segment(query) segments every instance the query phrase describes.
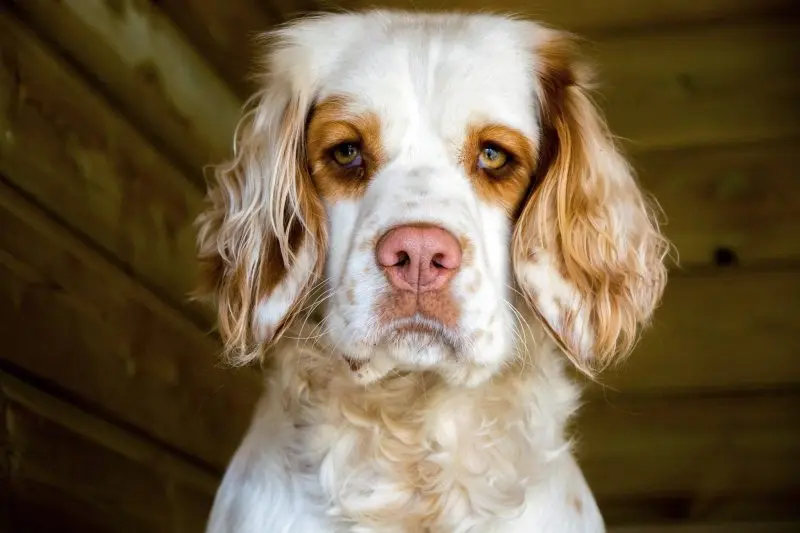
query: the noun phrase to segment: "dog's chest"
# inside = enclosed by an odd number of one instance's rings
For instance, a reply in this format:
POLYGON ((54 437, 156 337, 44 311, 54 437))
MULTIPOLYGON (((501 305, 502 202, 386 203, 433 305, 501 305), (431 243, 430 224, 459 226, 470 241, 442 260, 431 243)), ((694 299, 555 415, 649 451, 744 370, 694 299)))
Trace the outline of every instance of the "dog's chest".
POLYGON ((353 391, 348 394, 311 394, 297 414, 296 425, 298 431, 292 453, 296 469, 304 473, 305 485, 310 495, 319 500, 345 531, 406 532, 449 532, 479 530, 494 520, 505 519, 518 514, 525 500, 526 491, 544 462, 541 446, 536 446, 537 437, 525 411, 509 402, 506 396, 465 391, 461 394, 439 394, 435 387, 428 391, 422 381, 384 388, 379 395, 353 391))

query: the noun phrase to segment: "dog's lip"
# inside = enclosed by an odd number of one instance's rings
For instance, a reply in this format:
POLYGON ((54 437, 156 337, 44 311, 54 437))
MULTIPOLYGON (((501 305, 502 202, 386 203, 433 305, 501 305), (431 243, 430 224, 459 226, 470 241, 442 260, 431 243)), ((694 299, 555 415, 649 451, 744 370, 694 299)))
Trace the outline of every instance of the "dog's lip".
POLYGON ((431 335, 439 335, 440 331, 432 325, 420 322, 413 322, 401 324, 391 329, 391 333, 395 335, 400 335, 414 333, 421 333, 431 335))
POLYGON ((406 336, 412 334, 421 334, 433 337, 445 337, 447 329, 441 322, 423 317, 416 316, 409 319, 402 319, 386 325, 384 331, 385 336, 390 337, 406 336))
POLYGON ((382 337, 383 341, 392 344, 397 342, 408 343, 418 343, 420 348, 433 344, 443 344, 452 345, 459 337, 458 332, 449 329, 437 321, 433 321, 425 319, 414 319, 410 320, 402 320, 389 325, 383 330, 382 337))

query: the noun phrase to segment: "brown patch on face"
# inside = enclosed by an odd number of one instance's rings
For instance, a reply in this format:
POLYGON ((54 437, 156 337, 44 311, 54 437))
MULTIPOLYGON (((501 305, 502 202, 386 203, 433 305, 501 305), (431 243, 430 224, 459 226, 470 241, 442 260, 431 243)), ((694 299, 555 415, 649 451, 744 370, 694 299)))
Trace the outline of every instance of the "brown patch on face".
POLYGON ((402 319, 411 318, 417 314, 423 317, 440 322, 443 326, 451 328, 457 326, 460 313, 460 308, 451 295, 449 290, 445 290, 417 293, 406 291, 394 291, 388 294, 380 303, 378 307, 378 312, 381 322, 388 323, 402 319))
POLYGON ((447 327, 456 327, 460 314, 460 309, 448 290, 440 294, 432 293, 424 293, 419 296, 419 312, 424 316, 433 318, 437 320, 447 327))
POLYGON ((529 187, 535 167, 535 147, 532 141, 516 129, 497 124, 470 126, 462 152, 462 161, 468 174, 471 178, 478 194, 485 202, 502 208, 511 218, 517 212, 529 187), (496 170, 483 169, 479 165, 479 157, 482 150, 489 145, 503 150, 508 156, 508 161, 500 168, 496 170))
POLYGON ((307 157, 312 179, 322 197, 329 200, 360 197, 364 192, 369 180, 385 162, 385 156, 382 148, 380 119, 373 113, 356 114, 349 110, 351 102, 346 96, 335 96, 328 98, 317 104, 310 115, 306 135, 307 157), (352 143, 358 147, 363 161, 361 165, 347 169, 336 162, 332 153, 335 147, 344 143, 352 143))

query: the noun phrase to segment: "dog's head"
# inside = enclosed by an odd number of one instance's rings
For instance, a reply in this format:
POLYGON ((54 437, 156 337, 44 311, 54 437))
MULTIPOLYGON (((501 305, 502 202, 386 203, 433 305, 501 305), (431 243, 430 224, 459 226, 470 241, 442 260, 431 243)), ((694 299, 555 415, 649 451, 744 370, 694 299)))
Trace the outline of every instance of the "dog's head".
POLYGON ((322 15, 291 24, 273 33, 265 58, 263 87, 239 126, 234 160, 219 167, 210 194, 211 208, 200 217, 200 255, 207 283, 203 290, 217 297, 220 330, 230 356, 242 363, 260 354, 287 327, 318 280, 324 289, 324 333, 338 354, 360 367, 379 356, 394 366, 436 369, 458 382, 491 375, 515 356, 516 296, 530 308, 565 353, 580 368, 590 372, 627 353, 658 302, 666 281, 664 258, 667 246, 648 204, 588 92, 589 73, 577 57, 571 36, 528 22, 492 15, 417 15, 377 11, 364 14, 322 15))

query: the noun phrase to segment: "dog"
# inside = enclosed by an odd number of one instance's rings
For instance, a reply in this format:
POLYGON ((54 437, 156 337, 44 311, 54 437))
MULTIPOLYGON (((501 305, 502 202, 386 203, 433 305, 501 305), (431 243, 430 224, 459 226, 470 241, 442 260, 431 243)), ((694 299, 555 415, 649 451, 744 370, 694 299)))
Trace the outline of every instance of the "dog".
POLYGON ((214 300, 226 357, 233 365, 261 361, 266 383, 250 426, 226 470, 207 523, 208 533, 348 532, 353 533, 591 533, 604 531, 604 520, 572 452, 565 427, 578 407, 580 389, 569 365, 592 377, 629 353, 657 307, 665 286, 668 242, 660 230, 656 204, 641 189, 592 97, 594 79, 573 35, 533 21, 492 13, 427 13, 371 10, 305 16, 271 31, 264 39, 257 79, 260 88, 245 109, 236 133, 234 157, 217 167, 197 229, 203 295, 214 300))

